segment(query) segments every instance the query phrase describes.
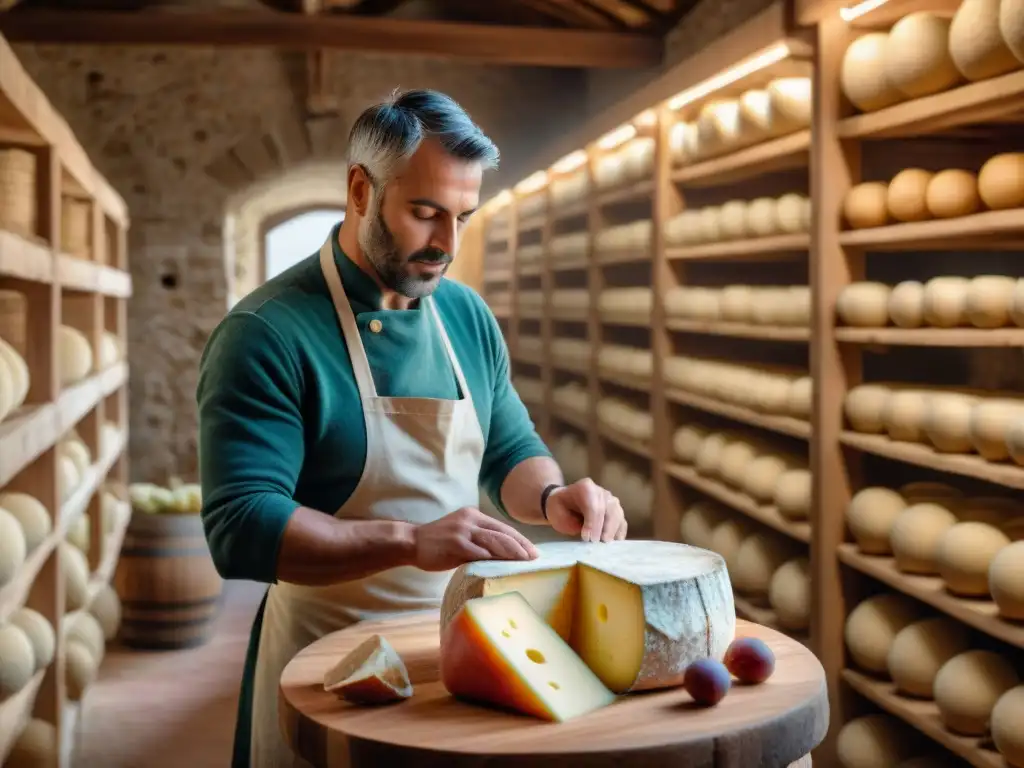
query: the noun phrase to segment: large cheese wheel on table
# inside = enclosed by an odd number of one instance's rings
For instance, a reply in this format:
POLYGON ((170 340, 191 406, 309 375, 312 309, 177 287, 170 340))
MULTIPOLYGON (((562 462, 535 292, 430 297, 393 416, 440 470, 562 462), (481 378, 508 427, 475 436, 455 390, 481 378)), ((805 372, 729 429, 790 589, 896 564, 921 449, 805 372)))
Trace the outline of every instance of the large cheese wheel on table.
MULTIPOLYGON (((724 558, 715 553, 678 543, 658 541, 620 541, 604 543, 559 542, 539 544, 540 557, 530 561, 479 561, 459 567, 450 580, 443 599, 441 623, 443 657, 466 647, 445 631, 468 600, 518 591, 537 614, 542 617, 611 691, 622 693, 681 685, 686 666, 704 656, 720 659, 735 635, 736 619, 731 583, 724 558)), ((458 660, 449 655, 446 664, 458 664, 458 660)))

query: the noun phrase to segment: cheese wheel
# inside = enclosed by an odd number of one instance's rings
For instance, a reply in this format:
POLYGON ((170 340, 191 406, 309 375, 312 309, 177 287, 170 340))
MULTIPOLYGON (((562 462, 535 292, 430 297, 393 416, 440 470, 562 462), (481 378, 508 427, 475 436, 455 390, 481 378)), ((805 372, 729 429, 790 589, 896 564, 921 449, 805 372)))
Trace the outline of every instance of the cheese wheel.
POLYGON ((909 168, 900 172, 892 178, 887 189, 887 209, 892 218, 900 222, 914 222, 929 219, 931 215, 926 204, 926 196, 928 185, 934 175, 930 172, 919 168, 909 168))
POLYGON ((700 474, 711 476, 717 475, 722 453, 729 440, 729 436, 723 433, 713 433, 703 441, 695 459, 695 467, 700 474))
POLYGON ((979 402, 979 398, 962 393, 951 392, 933 393, 927 400, 924 430, 929 442, 938 451, 948 453, 969 453, 973 448, 970 432, 971 417, 974 406, 979 402))
POLYGON ((775 488, 780 478, 786 471, 795 467, 796 463, 791 457, 780 455, 766 454, 757 457, 749 463, 741 488, 755 501, 762 504, 769 503, 772 499, 775 488))
POLYGON ((991 563, 998 552, 1011 543, 1010 538, 996 526, 984 522, 966 521, 957 523, 947 529, 940 540, 937 554, 939 573, 949 590, 954 594, 971 597, 985 597, 989 596, 988 574, 991 563))
POLYGON ((999 153, 986 161, 979 171, 977 183, 979 196, 986 207, 993 210, 1004 210, 1024 207, 1024 152, 999 153))
POLYGON ((860 550, 866 554, 883 555, 891 553, 890 533, 896 520, 907 506, 905 499, 894 490, 883 487, 869 487, 860 490, 852 496, 845 512, 845 521, 860 550))
POLYGON ((977 81, 1008 73, 1020 66, 999 31, 999 12, 1000 0, 964 0, 953 17, 949 30, 949 40, 948 45, 951 58, 958 71, 966 80, 977 81))
POLYGON ((811 502, 812 477, 809 470, 801 468, 787 470, 781 475, 776 484, 773 501, 780 514, 791 520, 806 520, 809 515, 811 502))
POLYGON ((1018 279, 1014 290, 1010 314, 1012 322, 1017 326, 1024 327, 1024 279, 1018 279))
POLYGON ((93 368, 93 353, 87 337, 78 329, 65 325, 61 325, 58 330, 58 366, 61 384, 66 385, 74 384, 86 377, 93 368))
POLYGON ((940 219, 961 217, 976 213, 981 209, 981 201, 978 190, 976 175, 969 171, 958 169, 947 169, 936 173, 929 182, 926 195, 926 202, 929 212, 935 217, 940 219))
POLYGON ((0 421, 4 420, 8 413, 14 410, 15 396, 15 385, 12 374, 4 358, 0 355, 0 421))
POLYGON ((771 105, 772 115, 776 123, 777 130, 787 131, 808 126, 811 122, 813 101, 813 85, 811 77, 778 77, 770 81, 767 87, 771 105))
POLYGON ((22 606, 11 614, 10 623, 22 630, 33 648, 34 671, 38 671, 47 667, 53 662, 56 648, 56 638, 54 628, 44 616, 35 610, 22 606))
POLYGON ((1024 0, 1001 0, 999 12, 999 29, 1001 36, 1016 59, 1020 62, 1024 62, 1024 0))
POLYGON ((751 533, 753 527, 746 519, 732 518, 724 521, 715 527, 712 533, 711 550, 721 555, 726 561, 728 569, 733 569, 735 565, 737 552, 744 539, 751 533))
POLYGON ((956 733, 967 736, 981 736, 985 734, 990 716, 997 701, 1004 693, 1020 683, 1020 679, 1012 664, 999 654, 985 650, 971 650, 957 655, 944 664, 936 676, 934 683, 934 695, 941 719, 946 728, 956 733))
POLYGON ((925 322, 929 325, 941 328, 951 328, 965 323, 967 319, 967 296, 970 282, 967 278, 956 276, 945 276, 930 279, 925 285, 923 313, 925 322))
POLYGON ((701 446, 708 435, 707 430, 695 425, 685 425, 676 430, 673 436, 673 450, 676 458, 683 463, 691 464, 695 461, 701 446))
POLYGON ((801 419, 808 419, 811 413, 813 396, 813 381, 811 377, 803 376, 792 381, 787 398, 787 411, 791 416, 801 419))
POLYGON ((967 626, 948 617, 942 616, 924 619, 910 624, 899 631, 894 638, 887 657, 888 672, 898 691, 909 696, 927 699, 933 698, 933 687, 936 676, 945 663, 954 657, 970 649, 971 645, 971 633, 967 626))
POLYGON ((837 300, 837 312, 841 321, 846 325, 856 327, 884 327, 889 321, 888 305, 890 294, 890 287, 882 283, 874 282, 856 282, 848 285, 842 289, 837 300))
POLYGON ((92 457, 88 448, 80 438, 76 437, 72 437, 61 441, 58 445, 58 454, 68 456, 74 464, 80 478, 89 468, 92 462, 92 457))
POLYGON ((809 202, 806 196, 795 193, 789 193, 778 198, 776 205, 777 228, 780 232, 793 234, 807 232, 805 212, 809 202))
POLYGON ((687 666, 694 660, 708 656, 721 659, 735 635, 736 619, 730 579, 723 557, 712 552, 672 542, 627 540, 603 543, 555 542, 537 545, 541 556, 531 561, 478 561, 459 567, 451 577, 444 594, 441 613, 441 635, 467 602, 479 597, 517 591, 563 639, 569 638, 578 656, 611 691, 621 693, 680 685, 687 666))
POLYGON ((67 639, 82 643, 90 652, 97 664, 101 663, 105 655, 105 640, 103 630, 95 616, 86 611, 78 614, 67 630, 67 639))
POLYGON ((854 432, 879 434, 884 431, 884 425, 883 414, 891 393, 888 387, 880 385, 862 384, 851 388, 847 393, 844 399, 844 414, 854 432))
POLYGON ((718 465, 718 472, 723 481, 733 486, 737 486, 741 484, 745 475, 748 471, 750 465, 764 448, 757 442, 752 440, 739 439, 729 443, 722 449, 718 465))
POLYGON ((763 601, 767 599, 772 576, 778 568, 792 556, 792 549, 777 536, 756 533, 744 538, 736 554, 736 567, 729 572, 736 592, 747 595, 758 601, 763 601))
POLYGON ((26 560, 28 550, 25 535, 16 517, 4 508, 0 507, 0 588, 13 580, 26 560))
POLYGON ((73 459, 66 454, 59 454, 57 457, 58 481, 58 489, 59 497, 62 502, 67 501, 70 496, 77 490, 82 478, 73 459))
POLYGON ((808 558, 796 558, 788 561, 779 567, 772 575, 769 588, 769 602, 776 615, 776 619, 782 628, 794 632, 802 632, 808 629, 810 622, 811 597, 810 590, 810 568, 808 558))
POLYGON ((34 652, 30 639, 20 627, 13 624, 0 626, 0 702, 22 690, 30 681, 36 670, 34 652))
POLYGON ((881 32, 872 32, 861 36, 851 43, 844 54, 840 75, 841 89, 848 100, 861 111, 868 112, 879 110, 897 103, 904 97, 888 77, 885 54, 888 34, 881 32))
POLYGON ((929 391, 920 389, 902 389, 891 393, 883 410, 882 418, 885 425, 885 430, 891 440, 908 442, 924 442, 926 438, 925 429, 929 391))
POLYGON ((0 496, 0 507, 13 516, 21 527, 26 547, 26 554, 35 550, 49 535, 52 531, 52 521, 49 513, 43 504, 28 494, 20 492, 2 492, 0 496))
POLYGON ((746 227, 751 237, 766 237, 777 233, 776 200, 768 197, 762 197, 752 200, 748 205, 746 211, 747 220, 746 227))
POLYGON ((745 237, 747 233, 746 224, 746 201, 740 200, 730 200, 721 207, 718 218, 720 232, 722 239, 739 239, 745 237))
POLYGON ((837 757, 842 768, 890 768, 895 763, 911 756, 914 751, 915 741, 907 726, 895 717, 885 714, 875 714, 856 718, 846 723, 839 731, 836 743, 837 757))
POLYGON ((1013 296, 1017 281, 1015 278, 1001 275, 984 275, 973 278, 968 285, 965 310, 969 322, 977 328, 997 328, 1010 324, 1010 311, 1013 301, 1013 296))
POLYGON ((993 743, 1010 768, 1024 768, 1024 730, 1020 727, 1024 719, 1024 685, 1018 685, 1002 694, 992 709, 990 721, 990 730, 993 743))
POLYGON ((58 765, 59 755, 59 741, 56 727, 52 724, 40 719, 31 719, 15 740, 3 768, 50 768, 58 765))
POLYGON ((1024 420, 1024 401, 998 398, 987 398, 979 401, 971 410, 969 426, 969 436, 975 451, 988 461, 1000 461, 1010 458, 1007 443, 1007 428, 1016 421, 1024 420))
POLYGON ((24 404, 30 387, 30 373, 26 362, 12 346, 0 337, 0 357, 6 362, 8 371, 14 386, 14 399, 12 410, 18 408, 24 404))
POLYGON ((67 612, 79 610, 84 606, 88 596, 88 585, 90 574, 88 562, 85 556, 82 552, 66 542, 62 542, 59 547, 65 586, 65 607, 67 612))
POLYGON ((67 644, 65 650, 65 687, 67 698, 73 702, 80 702, 86 690, 95 680, 98 672, 98 663, 86 646, 77 640, 71 639, 67 644))
POLYGON ((121 623, 122 607, 120 599, 117 593, 111 585, 105 584, 98 592, 90 605, 90 610, 102 632, 102 640, 111 642, 116 636, 121 623))
POLYGON ((888 185, 882 182, 863 182, 852 186, 844 198, 843 205, 843 217, 850 228, 857 229, 880 227, 889 223, 888 200, 888 185))
POLYGON ((844 638, 852 659, 857 666, 869 672, 884 676, 888 674, 888 655, 896 635, 905 627, 921 618, 922 608, 908 597, 897 593, 884 593, 860 602, 848 615, 844 630, 844 638))
POLYGON ((1016 541, 1000 549, 993 558, 989 566, 988 577, 989 591, 1001 614, 1005 618, 1018 621, 1024 620, 1024 541, 1016 541))
POLYGON ((889 540, 896 566, 899 570, 906 573, 926 575, 935 575, 939 573, 939 546, 946 531, 958 522, 957 516, 944 504, 933 502, 918 502, 910 505, 897 515, 892 524, 889 540))
POLYGON ((958 83, 961 77, 949 52, 949 38, 950 20, 931 12, 914 12, 903 17, 892 26, 885 42, 884 51, 886 76, 895 88, 908 98, 918 98, 943 91, 958 83))

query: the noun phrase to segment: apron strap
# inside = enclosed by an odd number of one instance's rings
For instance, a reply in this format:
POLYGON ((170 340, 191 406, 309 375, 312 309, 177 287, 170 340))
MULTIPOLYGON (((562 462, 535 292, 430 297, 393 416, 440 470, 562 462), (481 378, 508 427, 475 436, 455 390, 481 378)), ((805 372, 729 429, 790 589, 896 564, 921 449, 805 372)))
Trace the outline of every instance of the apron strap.
POLYGON ((334 260, 333 247, 333 239, 334 229, 320 250, 320 264, 332 298, 351 360, 358 389, 363 400, 377 397, 377 393, 366 353, 360 337, 356 320, 342 283, 337 265, 334 260))
POLYGON ((426 302, 434 319, 451 364, 453 368, 459 388, 462 394, 462 398, 472 404, 472 397, 462 369, 452 346, 448 335, 432 297, 428 297, 426 302))

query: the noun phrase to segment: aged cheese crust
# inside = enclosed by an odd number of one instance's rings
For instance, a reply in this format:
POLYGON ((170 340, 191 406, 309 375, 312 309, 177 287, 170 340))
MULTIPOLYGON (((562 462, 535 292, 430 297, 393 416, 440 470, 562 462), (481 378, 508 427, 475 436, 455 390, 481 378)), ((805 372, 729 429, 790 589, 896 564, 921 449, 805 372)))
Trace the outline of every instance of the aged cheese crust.
POLYGON ((413 690, 404 662, 387 640, 379 635, 374 635, 362 642, 326 673, 324 679, 324 689, 342 699, 358 704, 384 704, 406 699, 412 696, 413 690))
POLYGON ((539 545, 540 557, 531 561, 479 561, 462 566, 454 573, 445 592, 441 614, 441 633, 468 599, 518 590, 532 607, 565 638, 612 691, 622 693, 681 685, 685 668, 696 659, 707 657, 721 659, 735 635, 736 618, 731 584, 724 559, 716 553, 686 545, 659 541, 623 541, 606 543, 558 542, 539 545))

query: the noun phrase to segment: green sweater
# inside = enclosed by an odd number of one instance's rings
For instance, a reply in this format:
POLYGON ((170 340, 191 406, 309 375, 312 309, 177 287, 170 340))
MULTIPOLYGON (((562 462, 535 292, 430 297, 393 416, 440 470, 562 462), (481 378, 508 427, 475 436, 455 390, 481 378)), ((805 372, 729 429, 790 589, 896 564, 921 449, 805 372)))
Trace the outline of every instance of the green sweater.
MULTIPOLYGON (((212 333, 201 360, 198 388, 200 470, 203 493, 202 519, 215 564, 223 577, 274 583, 279 547, 289 515, 300 505, 333 514, 353 492, 366 460, 366 431, 351 362, 316 253, 249 294, 234 307, 212 333)), ((479 483, 501 511, 500 489, 508 473, 525 458, 550 455, 510 381, 508 351, 496 321, 482 299, 469 287, 444 279, 433 296, 468 384, 486 444, 479 483)), ((379 396, 458 398, 458 384, 435 325, 426 309, 380 310, 381 294, 375 283, 341 252, 333 228, 334 256, 353 309, 379 396), (369 332, 367 325, 375 317, 384 324, 381 333, 369 332)))

